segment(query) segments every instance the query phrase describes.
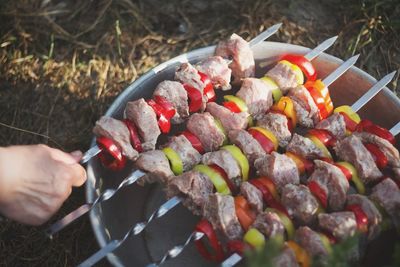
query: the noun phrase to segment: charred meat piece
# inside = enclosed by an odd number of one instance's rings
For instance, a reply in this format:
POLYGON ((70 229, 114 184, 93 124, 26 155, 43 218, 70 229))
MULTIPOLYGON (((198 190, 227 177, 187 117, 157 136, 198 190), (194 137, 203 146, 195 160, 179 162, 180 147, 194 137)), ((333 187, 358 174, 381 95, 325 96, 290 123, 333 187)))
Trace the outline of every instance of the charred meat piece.
POLYGON ((382 176, 382 174, 376 165, 373 158, 369 152, 364 146, 360 138, 353 134, 337 142, 334 148, 337 156, 342 160, 347 161, 354 165, 357 171, 363 182, 367 184, 375 182, 379 180, 382 176))
POLYGON ((396 184, 393 180, 387 178, 375 186, 372 190, 370 197, 372 200, 377 202, 388 214, 391 218, 394 224, 398 228, 400 228, 400 190, 396 184))
POLYGON ((313 128, 315 124, 319 121, 318 108, 315 103, 312 97, 308 91, 304 86, 300 85, 296 87, 289 90, 288 96, 294 101, 294 106, 299 124, 304 127, 313 128))
POLYGON ((186 137, 182 135, 178 135, 171 138, 169 142, 165 146, 173 149, 180 157, 182 161, 183 165, 183 171, 187 171, 191 169, 197 164, 201 161, 201 154, 195 149, 193 147, 186 137))
POLYGON ((328 252, 325 247, 322 241, 320 234, 312 230, 307 226, 305 226, 297 229, 295 235, 295 240, 301 247, 305 249, 308 254, 313 257, 319 257, 328 256, 328 252))
POLYGON ((322 213, 318 215, 318 219, 319 227, 324 230, 331 234, 340 241, 342 241, 352 236, 356 233, 357 229, 357 225, 355 216, 353 212, 345 211, 341 212, 335 212, 327 214, 328 213, 322 213))
POLYGON ((207 106, 206 110, 213 116, 221 121, 222 125, 226 131, 236 130, 239 129, 244 129, 247 127, 249 114, 246 112, 235 113, 231 111, 225 107, 212 102, 213 103, 208 103, 207 106))
POLYGON ((308 138, 302 136, 295 133, 292 139, 287 147, 287 151, 291 152, 304 158, 314 160, 314 159, 323 158, 324 154, 321 149, 315 146, 315 144, 308 138))
POLYGON ((213 193, 214 186, 209 178, 203 174, 199 172, 195 171, 189 171, 171 179, 166 188, 167 197, 171 198, 175 196, 180 196, 184 198, 183 204, 191 211, 196 215, 201 215, 205 204, 208 199, 209 195, 213 193))
POLYGON ((227 40, 219 42, 216 48, 215 53, 216 56, 220 56, 226 59, 232 59, 232 63, 228 65, 232 71, 232 74, 234 78, 234 83, 239 84, 243 78, 254 77, 255 71, 255 63, 253 53, 247 41, 242 38, 236 34, 232 34, 230 38, 227 40))
POLYGON ((271 112, 261 116, 259 120, 257 121, 257 125, 270 131, 276 136, 279 142, 279 146, 283 147, 287 146, 292 136, 288 126, 288 121, 287 117, 283 114, 271 112))
POLYGON ((153 95, 161 96, 168 100, 172 104, 176 111, 175 116, 170 120, 175 124, 181 123, 189 117, 188 97, 187 93, 182 84, 178 82, 174 81, 164 81, 157 85, 153 95))
POLYGON ((94 134, 99 137, 106 137, 112 139, 115 143, 121 150, 123 155, 129 159, 135 161, 139 155, 137 151, 133 148, 130 142, 130 134, 128 129, 122 121, 109 117, 102 116, 97 122, 93 130, 94 134))
POLYGON ((379 148, 384 154, 387 157, 389 166, 396 167, 400 167, 400 160, 399 151, 388 141, 376 135, 366 132, 357 132, 353 134, 360 138, 363 143, 369 143, 374 144, 379 147, 379 148))
POLYGON ((201 114, 197 113, 191 115, 188 121, 187 125, 187 129, 197 137, 200 141, 205 151, 208 152, 217 150, 223 144, 225 137, 224 133, 218 128, 213 117, 209 112, 205 112, 201 114))
POLYGON ((159 150, 153 150, 141 153, 136 162, 136 166, 141 170, 148 173, 138 181, 138 185, 139 184, 143 186, 146 183, 151 183, 158 182, 167 183, 170 178, 174 176, 171 170, 168 160, 163 152, 159 150))
POLYGON ((214 164, 218 166, 224 170, 230 180, 232 180, 235 184, 239 186, 240 185, 241 177, 241 169, 239 165, 235 159, 229 151, 222 149, 214 152, 205 153, 202 158, 202 163, 206 165, 210 165, 214 164))
POLYGON ((273 212, 266 211, 258 214, 255 221, 254 222, 250 227, 255 228, 265 235, 268 239, 277 235, 284 236, 285 232, 285 228, 278 214, 277 214, 273 212))
POLYGON ((125 109, 125 117, 132 121, 136 125, 138 132, 141 137, 142 141, 142 147, 144 151, 154 150, 157 142, 158 137, 161 133, 157 122, 157 118, 155 113, 153 109, 147 104, 143 98, 134 101, 128 102, 125 109))
POLYGON ((209 195, 203 210, 203 216, 212 224, 213 228, 217 230, 221 235, 222 233, 223 240, 230 240, 241 239, 243 235, 243 231, 238 219, 236 215, 235 206, 233 197, 229 195, 221 195, 217 193, 209 195))
POLYGON ((378 236, 380 232, 380 224, 382 221, 382 217, 380 213, 372 201, 370 200, 365 196, 357 194, 352 194, 347 196, 347 205, 359 205, 368 218, 368 239, 371 240, 378 236))
POLYGON ((262 157, 267 154, 265 152, 257 140, 254 139, 247 131, 243 130, 232 130, 234 131, 230 131, 228 135, 231 142, 232 143, 238 146, 243 152, 251 165, 253 166, 255 160, 262 157))
POLYGON ((274 258, 273 261, 273 265, 271 266, 278 267, 299 267, 299 265, 297 261, 296 256, 293 250, 290 248, 286 246, 279 255, 274 258))
POLYGON ((255 160, 255 167, 260 175, 269 177, 274 183, 279 193, 285 185, 290 184, 294 184, 296 185, 300 183, 299 172, 296 163, 290 158, 284 154, 281 154, 273 151, 270 155, 266 155, 262 158, 255 160))
POLYGON ((327 131, 333 136, 337 139, 341 139, 345 137, 346 129, 346 125, 344 119, 342 115, 338 113, 333 113, 332 115, 318 123, 315 128, 318 129, 326 130, 327 131))
POLYGON ((236 96, 242 99, 246 104, 248 106, 249 112, 256 119, 270 109, 273 103, 272 94, 271 88, 263 81, 259 79, 253 78, 245 78, 239 91, 237 92, 236 96))
POLYGON ((297 87, 297 81, 295 72, 287 65, 286 64, 278 63, 272 69, 267 72, 265 76, 267 76, 273 80, 274 80, 284 95, 287 94, 290 89, 293 88, 297 87))
POLYGON ((226 60, 219 56, 213 56, 203 60, 196 65, 197 70, 205 74, 210 78, 211 82, 215 88, 220 88, 223 90, 227 90, 231 89, 230 80, 231 82, 231 75, 232 71, 229 67, 226 60))
POLYGON ((349 189, 349 185, 348 181, 342 171, 337 167, 324 161, 316 160, 314 161, 315 169, 310 178, 309 181, 314 181, 323 188, 326 188, 326 191, 328 199, 328 205, 331 210, 336 211, 342 210, 346 201, 346 194, 349 189))
POLYGON ((300 225, 309 225, 313 223, 316 218, 319 205, 317 200, 306 186, 302 185, 298 185, 288 184, 282 189, 281 200, 282 203, 286 208, 290 216, 300 225))
POLYGON ((258 213, 262 212, 263 208, 263 203, 262 194, 256 187, 251 184, 247 182, 245 182, 240 185, 240 192, 246 199, 251 207, 258 213))

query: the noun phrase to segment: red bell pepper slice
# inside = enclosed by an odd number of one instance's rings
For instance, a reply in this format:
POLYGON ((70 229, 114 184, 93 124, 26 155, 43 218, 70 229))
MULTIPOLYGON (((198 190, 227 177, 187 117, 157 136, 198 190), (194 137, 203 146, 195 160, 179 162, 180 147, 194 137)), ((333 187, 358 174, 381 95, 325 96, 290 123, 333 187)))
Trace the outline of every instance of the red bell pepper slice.
POLYGON ((146 102, 153 108, 158 118, 158 125, 162 133, 168 133, 170 130, 171 126, 169 114, 166 114, 166 112, 164 108, 154 100, 152 99, 151 99, 146 102))
POLYGON ((238 187, 233 183, 231 179, 229 179, 226 173, 222 168, 215 164, 213 164, 208 166, 220 174, 223 179, 224 179, 232 193, 235 194, 238 192, 238 187))
POLYGON ((368 218, 364 211, 362 209, 360 205, 348 205, 346 208, 347 211, 351 211, 355 214, 358 230, 364 233, 368 231, 368 218))
POLYGON ((272 141, 270 140, 264 135, 258 131, 254 129, 249 129, 248 131, 260 144, 264 151, 268 154, 273 153, 271 152, 275 150, 275 147, 272 141))
POLYGON ((352 132, 353 132, 357 129, 358 123, 353 120, 345 113, 344 112, 340 112, 340 113, 343 117, 345 122, 346 128, 348 130, 352 132))
POLYGON ((333 164, 337 167, 342 171, 348 181, 351 181, 352 179, 352 173, 345 167, 339 164, 333 164))
POLYGON ((387 140, 388 141, 392 144, 395 145, 396 143, 395 138, 388 130, 377 125, 368 120, 362 120, 358 125, 357 130, 358 132, 362 132, 362 131, 370 133, 387 140))
POLYGON ((325 100, 322 95, 317 89, 312 86, 307 86, 306 88, 309 92, 313 99, 317 107, 318 107, 320 121, 328 117, 329 115, 328 111, 326 107, 325 100))
POLYGON ((159 95, 155 95, 154 98, 155 102, 161 106, 164 110, 163 109, 163 114, 166 118, 170 119, 171 118, 175 115, 176 111, 172 103, 171 103, 164 97, 159 95))
POLYGON ((286 60, 296 65, 301 69, 307 80, 308 81, 315 81, 317 76, 317 73, 312 63, 306 58, 302 55, 288 54, 289 55, 284 55, 281 60, 286 60))
POLYGON ((204 154, 204 149, 199 139, 194 134, 187 130, 183 132, 182 131, 182 135, 184 135, 195 149, 201 154, 204 154))
POLYGON ((185 84, 183 86, 187 92, 189 99, 189 112, 191 112, 191 113, 199 111, 201 109, 203 102, 203 97, 200 91, 197 89, 189 85, 185 84))
POLYGON ((207 102, 215 102, 216 98, 216 96, 213 85, 209 77, 205 73, 198 71, 199 76, 200 74, 200 79, 204 85, 203 93, 207 98, 207 102))
POLYGON ((229 102, 223 102, 223 106, 230 110, 231 111, 235 113, 240 113, 241 111, 239 107, 233 102, 231 101, 227 101, 229 102))
POLYGON ((99 154, 99 158, 102 163, 105 167, 116 171, 120 170, 124 168, 126 164, 126 158, 122 153, 122 152, 118 146, 116 145, 112 139, 105 137, 98 137, 96 140, 98 147, 103 151, 99 154))
POLYGON ((228 241, 227 245, 227 249, 230 254, 232 254, 236 253, 242 256, 245 250, 249 249, 249 245, 244 242, 240 240, 230 240, 232 241, 228 241))
POLYGON ((317 138, 326 146, 328 147, 332 147, 334 146, 336 142, 336 138, 333 137, 327 130, 319 129, 310 129, 308 133, 315 136, 317 138))
POLYGON ((325 210, 327 207, 328 201, 327 194, 320 186, 317 182, 313 181, 311 181, 308 183, 308 187, 310 190, 316 197, 319 201, 325 210))
POLYGON ((246 199, 242 196, 236 196, 234 200, 235 204, 235 212, 238 219, 242 227, 245 231, 247 231, 251 225, 252 225, 256 218, 256 213, 251 209, 249 204, 246 199))
POLYGON ((134 124, 130 120, 126 119, 123 120, 129 131, 131 144, 135 150, 139 152, 139 153, 143 152, 140 139, 136 128, 134 124))
POLYGON ((371 154, 376 164, 379 169, 383 169, 387 166, 388 162, 388 160, 384 153, 383 153, 377 145, 370 143, 365 143, 364 145, 371 154))
POLYGON ((223 249, 220 243, 217 238, 216 234, 212 226, 207 220, 203 219, 195 226, 195 231, 199 232, 204 233, 204 237, 200 239, 195 241, 196 248, 197 248, 199 252, 205 259, 213 261, 222 261, 224 258, 224 254, 223 249), (206 244, 205 245, 206 240, 207 240, 210 246, 211 251, 208 250, 206 244))

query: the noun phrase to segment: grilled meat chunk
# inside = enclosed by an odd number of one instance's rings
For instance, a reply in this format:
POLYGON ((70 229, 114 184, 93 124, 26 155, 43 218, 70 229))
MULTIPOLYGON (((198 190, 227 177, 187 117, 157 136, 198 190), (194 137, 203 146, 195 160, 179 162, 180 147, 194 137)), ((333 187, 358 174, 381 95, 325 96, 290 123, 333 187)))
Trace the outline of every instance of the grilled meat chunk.
POLYGON ((290 89, 298 86, 295 72, 287 65, 282 63, 277 63, 272 69, 268 71, 265 75, 275 81, 275 82, 278 86, 284 95, 287 94, 290 89))
POLYGON ((243 182, 240 186, 240 194, 244 196, 248 202, 251 207, 258 213, 262 212, 263 208, 263 203, 262 194, 256 187, 251 184, 247 182, 243 182))
POLYGON ((157 142, 158 137, 161 133, 157 122, 157 118, 155 113, 153 109, 147 104, 143 98, 134 101, 128 102, 125 109, 125 117, 132 121, 136 125, 138 132, 141 137, 142 143, 142 147, 144 151, 154 150, 157 142))
POLYGON ((380 232, 380 224, 382 221, 382 217, 380 213, 372 201, 370 200, 365 196, 357 194, 352 194, 347 196, 347 205, 359 205, 366 215, 368 219, 368 239, 371 240, 378 236, 380 232))
POLYGON ((263 81, 259 79, 253 78, 247 78, 243 80, 242 85, 240 89, 237 93, 236 96, 242 99, 246 104, 248 106, 249 112, 256 119, 270 109, 273 103, 272 94, 271 88, 263 81))
POLYGON ((228 132, 232 130, 243 129, 247 128, 249 114, 246 112, 235 113, 231 111, 225 107, 217 104, 217 103, 212 102, 207 104, 207 108, 206 109, 211 115, 220 120, 224 129, 228 132))
POLYGON ((202 158, 202 163, 206 165, 210 165, 214 164, 218 166, 224 170, 230 180, 232 180, 235 184, 239 186, 240 185, 241 177, 241 169, 239 165, 235 159, 229 151, 222 149, 213 152, 209 152, 204 154, 202 158))
POLYGON ((319 257, 328 256, 328 252, 325 247, 322 241, 320 234, 314 231, 307 226, 305 226, 297 229, 295 233, 295 237, 294 239, 301 247, 305 249, 308 254, 313 257, 319 257))
POLYGON ((321 149, 315 146, 315 144, 308 138, 302 136, 295 133, 292 139, 287 147, 287 151, 291 152, 304 158, 314 160, 314 159, 323 158, 324 154, 321 149))
POLYGON ((179 176, 173 178, 167 185, 166 191, 168 199, 176 196, 180 196, 184 198, 183 204, 191 211, 196 215, 201 215, 206 202, 207 202, 208 198, 213 192, 214 187, 211 181, 208 177, 201 173, 196 171, 188 171, 179 176))
POLYGON ((377 202, 388 214, 391 218, 394 224, 398 229, 400 226, 400 190, 394 181, 388 178, 387 178, 375 186, 372 190, 370 197, 372 200, 377 202))
POLYGON ((93 132, 96 136, 101 137, 106 137, 112 139, 115 143, 121 150, 123 155, 129 159, 135 161, 139 155, 137 151, 133 148, 130 142, 130 134, 128 129, 122 121, 109 117, 102 116, 96 123, 95 127, 93 128, 93 132))
POLYGON ((187 129, 197 137, 200 141, 203 147, 206 152, 215 151, 223 144, 225 137, 224 133, 218 128, 212 115, 207 112, 201 113, 203 114, 197 113, 191 115, 188 121, 187 125, 187 129))
POLYGON ((201 161, 201 154, 195 149, 193 147, 186 137, 182 135, 177 135, 179 136, 173 136, 166 145, 166 147, 169 147, 173 149, 180 157, 182 161, 183 165, 183 170, 186 171, 190 170, 197 164, 201 161))
POLYGON ((226 59, 232 59, 232 63, 229 64, 230 69, 232 70, 232 74, 234 78, 234 83, 239 84, 243 78, 254 77, 255 71, 255 63, 253 53, 249 45, 246 41, 236 34, 232 34, 230 38, 227 40, 219 42, 216 48, 215 53, 216 56, 220 56, 226 59))
POLYGON ((231 89, 230 80, 231 82, 231 75, 232 71, 229 67, 226 60, 219 56, 213 56, 203 60, 196 65, 197 70, 205 74, 210 78, 211 82, 215 88, 220 88, 223 90, 227 90, 231 89))
POLYGON ((346 125, 343 116, 339 113, 333 113, 332 115, 318 123, 315 128, 318 129, 326 130, 327 131, 333 136, 337 139, 341 139, 345 137, 346 129, 346 125))
POLYGON ((188 96, 186 91, 181 83, 174 81, 163 81, 159 83, 154 92, 153 95, 161 96, 168 100, 172 104, 176 111, 175 115, 170 121, 175 124, 181 123, 186 120, 189 115, 188 96))
POLYGON ((232 143, 238 146, 243 152, 251 165, 253 166, 255 160, 262 157, 267 154, 265 152, 257 140, 254 139, 247 131, 243 130, 231 130, 228 135, 231 142, 232 143))
POLYGON ((257 125, 270 131, 276 136, 279 142, 279 146, 283 147, 287 146, 292 136, 288 126, 288 121, 287 117, 283 114, 270 112, 261 116, 259 120, 257 121, 257 125))
POLYGON ((234 200, 233 196, 227 195, 221 195, 218 193, 209 195, 203 210, 203 216, 212 224, 213 228, 217 230, 222 236, 223 240, 230 240, 241 239, 243 235, 243 231, 239 221, 236 215, 234 200))
POLYGON ((271 266, 278 267, 299 267, 299 265, 297 261, 296 256, 293 250, 290 248, 286 246, 279 255, 274 258, 273 261, 273 265, 271 266))
POLYGON ((319 111, 312 97, 308 91, 303 85, 299 85, 294 88, 290 89, 288 95, 293 100, 296 113, 297 120, 301 126, 309 128, 313 128, 315 124, 319 121, 319 111))
POLYGON ((335 212, 327 214, 328 213, 322 213, 318 215, 318 219, 319 227, 324 230, 331 234, 340 241, 342 241, 352 236, 356 233, 357 229, 357 225, 355 216, 353 212, 345 211, 341 212, 335 212))
POLYGON ((309 181, 313 181, 317 183, 322 188, 324 188, 328 198, 328 205, 331 210, 336 211, 342 210, 346 201, 346 194, 349 189, 349 185, 348 181, 342 171, 337 167, 324 161, 315 160, 315 169, 310 178, 309 181))
POLYGON ((266 211, 258 214, 255 221, 254 222, 250 227, 255 228, 265 235, 268 239, 269 238, 279 235, 283 237, 285 232, 285 228, 280 218, 277 213, 268 211, 266 211))
POLYGON ((163 152, 159 150, 153 150, 141 153, 136 162, 136 166, 141 170, 148 173, 137 182, 142 186, 146 183, 151 183, 158 182, 167 183, 170 178, 174 176, 171 170, 168 160, 163 152))
POLYGON ((379 180, 382 176, 382 174, 376 165, 373 158, 369 152, 364 146, 360 138, 353 134, 337 142, 334 148, 337 156, 342 160, 347 161, 354 165, 359 175, 363 182, 367 184, 375 182, 379 180))
POLYGON ((256 160, 254 165, 258 173, 262 176, 266 176, 270 178, 274 183, 279 193, 285 185, 290 184, 294 184, 296 185, 300 183, 299 173, 297 167, 296 163, 290 158, 284 154, 281 154, 273 151, 270 155, 266 155, 262 158, 256 160))
POLYGON ((281 198, 281 202, 287 210, 290 216, 300 225, 309 225, 313 223, 316 218, 319 205, 317 200, 306 186, 302 185, 287 184, 282 190, 281 198))

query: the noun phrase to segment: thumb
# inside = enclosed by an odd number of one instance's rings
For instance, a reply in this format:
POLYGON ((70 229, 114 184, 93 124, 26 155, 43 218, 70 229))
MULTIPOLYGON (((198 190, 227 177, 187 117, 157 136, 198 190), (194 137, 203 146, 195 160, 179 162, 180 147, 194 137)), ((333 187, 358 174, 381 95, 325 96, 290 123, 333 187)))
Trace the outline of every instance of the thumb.
POLYGON ((77 164, 82 158, 83 157, 83 153, 81 151, 77 150, 69 153, 74 159, 77 164))

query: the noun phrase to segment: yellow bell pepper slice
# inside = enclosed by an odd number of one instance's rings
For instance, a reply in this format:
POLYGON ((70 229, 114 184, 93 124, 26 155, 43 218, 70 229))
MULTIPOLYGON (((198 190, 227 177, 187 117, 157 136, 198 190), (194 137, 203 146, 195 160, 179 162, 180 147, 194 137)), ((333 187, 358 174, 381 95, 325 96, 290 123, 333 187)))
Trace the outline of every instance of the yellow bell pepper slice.
POLYGON ((194 171, 195 170, 207 176, 211 181, 216 189, 217 192, 224 195, 231 195, 231 192, 223 177, 220 174, 209 167, 205 165, 199 164, 194 167, 194 171))
POLYGON ((179 175, 183 173, 183 163, 179 155, 176 151, 169 147, 166 147, 162 149, 162 150, 168 159, 170 163, 172 172, 176 175, 179 175))
POLYGON ((291 63, 290 62, 285 60, 282 60, 277 63, 279 64, 283 64, 288 66, 294 71, 296 78, 297 84, 299 85, 304 84, 304 77, 303 73, 300 68, 296 65, 291 63))
POLYGON ((274 145, 275 151, 277 151, 279 144, 279 142, 275 135, 270 131, 264 128, 257 126, 256 127, 252 127, 248 129, 254 129, 260 132, 271 141, 274 145))
POLYGON ((296 111, 294 107, 293 101, 288 97, 284 96, 285 97, 281 97, 280 100, 271 107, 272 110, 282 112, 289 118, 290 118, 292 123, 293 127, 295 127, 297 123, 297 116, 296 111))
POLYGON ((249 177, 249 170, 250 168, 248 160, 241 150, 236 146, 234 145, 225 145, 227 146, 223 146, 222 149, 227 150, 235 159, 241 168, 242 176, 243 181, 247 181, 249 177))
POLYGON ((303 267, 309 267, 311 264, 311 259, 307 252, 299 245, 295 242, 290 240, 291 241, 287 241, 286 243, 294 252, 296 256, 296 259, 300 266, 303 267))
POLYGON ((351 107, 347 105, 342 105, 344 106, 340 106, 334 109, 334 113, 340 113, 342 112, 347 114, 350 119, 351 119, 358 124, 361 120, 360 116, 354 111, 353 111, 351 107))
POLYGON ((356 187, 359 194, 365 195, 365 190, 366 192, 365 186, 360 178, 356 169, 353 165, 348 162, 345 162, 341 161, 343 162, 339 162, 335 163, 337 164, 344 167, 345 168, 351 173, 352 177, 352 181, 356 187))
POLYGON ((312 135, 308 135, 305 137, 308 137, 316 146, 317 147, 321 150, 326 158, 328 158, 332 159, 332 155, 331 154, 324 144, 316 137, 312 135))

